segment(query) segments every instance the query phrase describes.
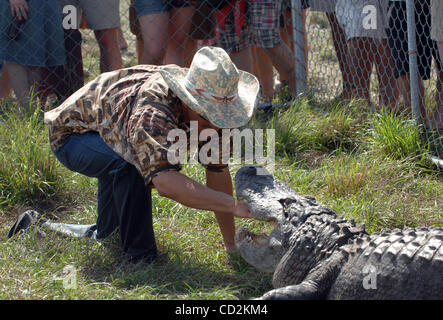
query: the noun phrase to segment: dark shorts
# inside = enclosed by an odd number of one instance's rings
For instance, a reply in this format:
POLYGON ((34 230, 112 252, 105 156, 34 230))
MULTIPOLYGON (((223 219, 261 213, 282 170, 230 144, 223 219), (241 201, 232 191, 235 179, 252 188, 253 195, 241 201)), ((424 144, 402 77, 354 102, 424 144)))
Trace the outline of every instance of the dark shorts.
MULTIPOLYGON (((415 0, 416 37, 417 47, 417 58, 418 70, 420 77, 424 80, 430 79, 432 60, 433 56, 436 60, 438 69, 443 71, 443 65, 438 53, 438 48, 436 42, 432 40, 430 35, 431 30, 430 0, 415 0)), ((390 1, 390 5, 391 15, 389 21, 389 26, 387 30, 389 45, 395 66, 394 74, 396 78, 409 73, 409 62, 407 32, 406 7, 405 2, 390 1)))
POLYGON ((180 8, 190 6, 191 4, 189 0, 135 0, 133 5, 136 11, 138 17, 143 16, 149 14, 156 14, 170 11, 175 8, 180 8))

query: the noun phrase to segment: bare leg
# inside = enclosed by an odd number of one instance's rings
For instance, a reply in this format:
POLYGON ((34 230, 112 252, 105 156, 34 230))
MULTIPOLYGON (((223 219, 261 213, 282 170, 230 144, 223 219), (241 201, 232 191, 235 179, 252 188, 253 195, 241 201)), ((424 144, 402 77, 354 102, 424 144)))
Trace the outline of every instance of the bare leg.
POLYGON ((190 29, 192 16, 194 11, 194 7, 191 6, 183 8, 172 9, 170 13, 169 28, 169 42, 167 48, 165 59, 165 64, 175 64, 184 67, 185 65, 185 44, 188 38, 189 31, 190 29))
POLYGON ((185 67, 190 67, 191 64, 194 56, 195 54, 198 50, 198 40, 191 39, 190 37, 186 40, 185 47, 184 59, 185 61, 185 67))
MULTIPOLYGON (((294 55, 294 44, 291 13, 291 10, 285 10, 284 12, 285 26, 286 27, 282 28, 280 33, 283 41, 289 48, 294 55)), ((303 29, 301 30, 303 38, 305 45, 304 55, 305 63, 305 70, 308 70, 308 55, 309 45, 307 41, 307 36, 305 24, 306 18, 306 13, 307 9, 304 9, 301 14, 302 20, 303 29)), ((284 81, 289 82, 290 79, 285 79, 280 73, 280 81, 284 81)), ((295 94, 295 88, 294 91, 295 94)))
POLYGON ((25 69, 27 69, 28 76, 27 76, 30 86, 31 92, 34 94, 38 93, 37 92, 38 86, 41 81, 42 77, 41 78, 42 73, 42 69, 39 67, 29 67, 29 66, 25 69))
POLYGON ((100 69, 101 73, 116 70, 122 68, 122 61, 119 43, 118 36, 118 32, 119 28, 111 28, 113 29, 100 30, 94 31, 100 50, 100 69))
POLYGON ((358 38, 353 38, 348 41, 348 54, 350 65, 351 76, 353 89, 352 93, 353 97, 367 100, 370 104, 369 85, 370 87, 370 77, 372 72, 372 68, 374 60, 374 56, 376 53, 371 51, 372 47, 372 39, 360 37, 358 38))
MULTIPOLYGON (((397 79, 397 85, 399 90, 399 94, 402 95, 404 102, 406 107, 410 109, 411 107, 411 98, 410 77, 408 73, 407 75, 403 75, 398 78, 397 79)), ((419 102, 420 110, 421 114, 420 115, 422 119, 425 119, 426 115, 424 103, 424 99, 425 89, 423 81, 419 78, 419 102)))
POLYGON ((239 69, 248 72, 252 74, 254 73, 253 63, 252 62, 253 60, 252 51, 250 47, 247 48, 240 51, 230 53, 230 56, 233 62, 237 67, 239 69))
POLYGON ((397 101, 398 95, 398 91, 396 81, 394 75, 394 64, 388 44, 386 39, 380 40, 382 41, 373 40, 374 50, 376 53, 375 57, 376 67, 379 83, 379 91, 380 105, 390 107, 391 109, 395 108, 397 101))
POLYGON ((254 67, 255 73, 260 82, 262 89, 263 96, 272 98, 274 91, 274 82, 273 67, 271 59, 269 58, 264 49, 254 46, 252 48, 254 67))
POLYGON ((10 85, 10 82, 7 68, 4 66, 0 76, 0 99, 3 98, 7 97, 10 93, 12 89, 10 85))
POLYGON ((138 62, 138 64, 142 64, 142 60, 144 53, 144 43, 143 38, 141 34, 138 34, 136 37, 136 47, 138 62))
POLYGON ((294 94, 296 93, 296 82, 294 61, 294 57, 292 52, 286 44, 283 41, 282 44, 274 48, 265 49, 272 62, 274 66, 280 74, 280 78, 286 80, 291 88, 294 94))
POLYGON ((437 77, 436 92, 436 107, 434 113, 435 125, 438 130, 440 135, 443 135, 443 70, 441 70, 437 72, 438 78, 437 77))
POLYGON ((332 38, 339 65, 340 70, 342 75, 343 83, 343 92, 342 99, 350 99, 351 95, 352 87, 352 78, 349 64, 347 60, 347 46, 346 39, 344 31, 341 27, 336 17, 335 13, 326 13, 330 24, 332 38))
POLYGON ((6 62, 5 67, 7 68, 10 80, 11 85, 17 98, 22 105, 27 105, 30 99, 29 94, 31 86, 28 77, 28 73, 25 66, 21 65, 11 62, 6 62))
POLYGON ((138 19, 143 40, 143 55, 139 63, 145 64, 162 65, 165 54, 167 43, 169 38, 166 26, 169 24, 169 13, 165 12, 166 13, 148 14, 137 18, 138 19))
POLYGON ((117 34, 118 38, 119 49, 124 50, 128 48, 128 45, 123 33, 121 29, 122 28, 118 28, 117 34))

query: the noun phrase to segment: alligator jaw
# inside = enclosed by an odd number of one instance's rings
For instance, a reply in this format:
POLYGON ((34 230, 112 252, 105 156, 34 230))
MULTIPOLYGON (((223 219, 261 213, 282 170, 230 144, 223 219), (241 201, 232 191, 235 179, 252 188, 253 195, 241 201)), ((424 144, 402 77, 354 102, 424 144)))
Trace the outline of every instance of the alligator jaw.
POLYGON ((269 236, 264 233, 258 234, 253 233, 245 228, 240 229, 236 234, 235 240, 237 249, 242 257, 250 264, 260 271, 264 272, 273 273, 282 256, 283 252, 281 244, 281 234, 279 226, 277 224, 269 236))
POLYGON ((237 199, 241 199, 247 202, 251 213, 252 213, 255 219, 267 221, 276 220, 274 221, 280 222, 284 220, 283 209, 281 202, 281 199, 292 198, 295 192, 279 180, 274 179, 274 177, 263 168, 252 166, 247 166, 238 170, 235 179, 235 186, 237 199))
POLYGON ((282 234, 281 233, 281 225, 285 219, 281 202, 282 198, 290 197, 295 192, 279 181, 274 179, 272 175, 266 172, 265 169, 253 166, 247 166, 240 169, 237 173, 235 179, 235 183, 237 199, 248 203, 248 207, 254 218, 258 220, 269 221, 275 225, 274 230, 267 236, 263 234, 257 235, 247 230, 243 229, 236 233, 236 246, 240 254, 246 261, 257 269, 264 272, 273 272, 277 265, 283 254, 283 249, 281 245, 282 234))

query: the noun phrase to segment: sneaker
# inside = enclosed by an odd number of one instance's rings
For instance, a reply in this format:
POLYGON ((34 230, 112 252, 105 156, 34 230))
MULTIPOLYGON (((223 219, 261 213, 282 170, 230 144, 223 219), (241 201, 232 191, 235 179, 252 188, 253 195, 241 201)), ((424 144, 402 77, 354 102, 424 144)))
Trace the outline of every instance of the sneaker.
POLYGON ((9 231, 7 237, 10 238, 16 234, 21 232, 25 232, 29 230, 30 226, 36 224, 36 223, 42 221, 41 216, 37 211, 33 210, 28 210, 20 215, 15 222, 9 231))

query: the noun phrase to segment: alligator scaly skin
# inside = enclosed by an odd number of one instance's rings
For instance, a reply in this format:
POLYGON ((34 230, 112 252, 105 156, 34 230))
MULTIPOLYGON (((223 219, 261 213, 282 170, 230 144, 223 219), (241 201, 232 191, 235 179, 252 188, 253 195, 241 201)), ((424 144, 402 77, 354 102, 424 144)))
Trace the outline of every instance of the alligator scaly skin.
POLYGON ((354 222, 339 216, 332 210, 311 198, 300 196, 280 181, 267 176, 254 175, 253 167, 245 168, 236 176, 236 184, 241 185, 237 191, 259 215, 260 219, 264 219, 266 214, 278 221, 281 232, 283 254, 274 272, 273 281, 274 289, 264 294, 260 299, 443 299, 443 228, 433 227, 421 227, 389 230, 379 234, 367 234, 363 226, 356 226, 354 222), (278 211, 278 203, 282 206, 278 211))

